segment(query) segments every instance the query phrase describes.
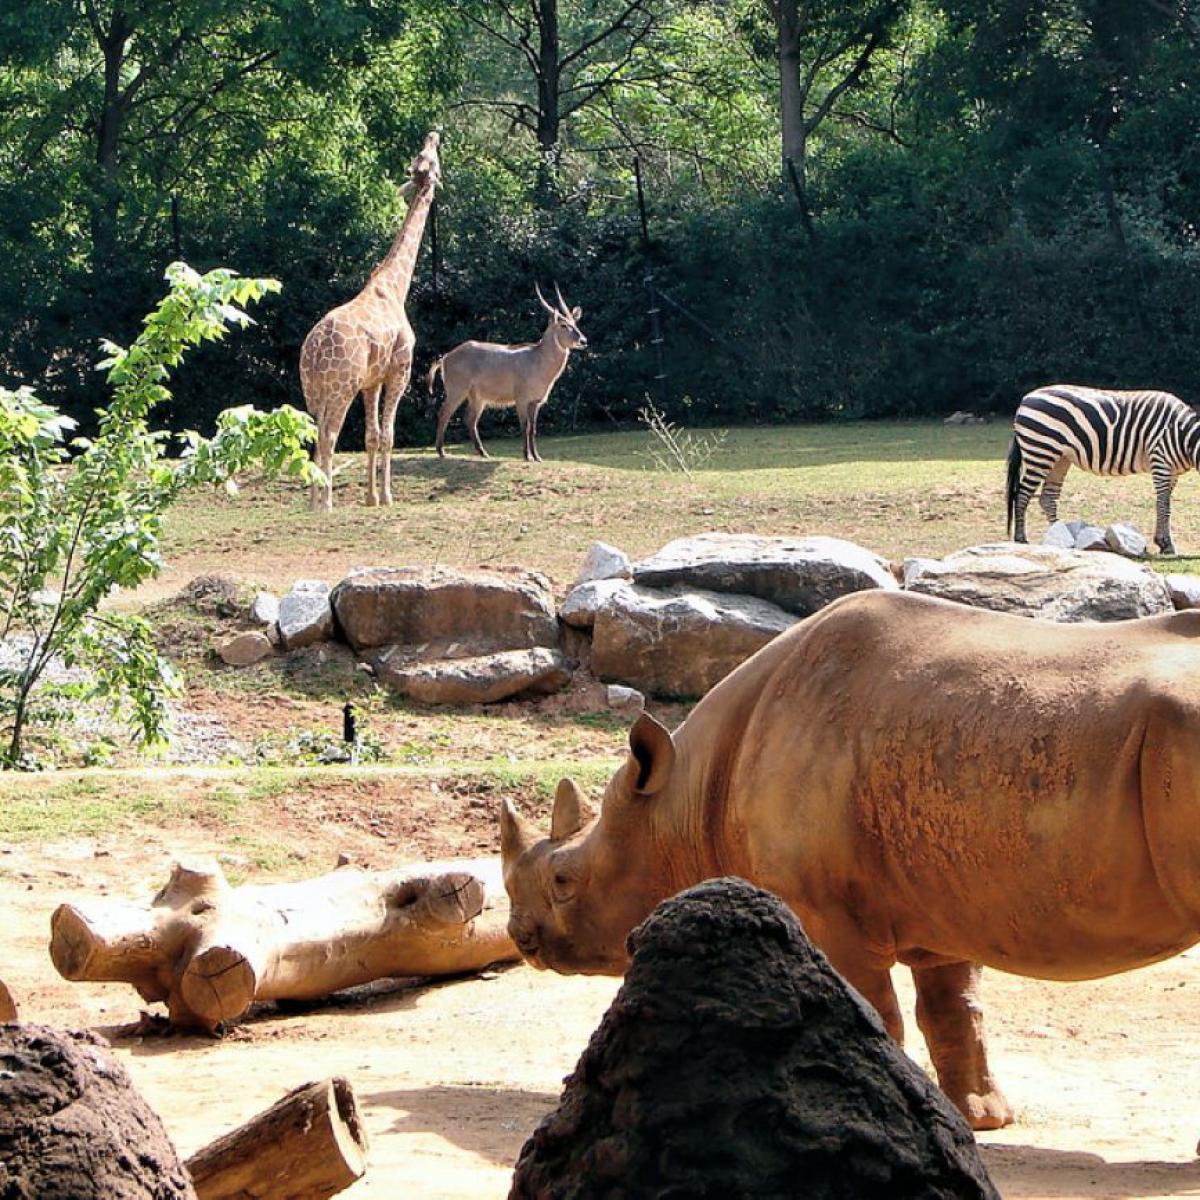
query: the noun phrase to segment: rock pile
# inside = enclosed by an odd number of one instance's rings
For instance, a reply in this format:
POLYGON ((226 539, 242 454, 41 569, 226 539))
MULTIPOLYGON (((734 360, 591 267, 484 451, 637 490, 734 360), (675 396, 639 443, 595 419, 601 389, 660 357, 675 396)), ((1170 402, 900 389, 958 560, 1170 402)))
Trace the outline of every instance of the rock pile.
POLYGON ((195 1192, 158 1117, 144 1102, 103 1039, 87 1031, 61 1031, 40 1025, 0 1025, 0 1196, 66 1200, 195 1200, 195 1192))
POLYGON ((874 1011, 839 978, 777 897, 736 879, 704 883, 661 904, 629 938, 633 960, 624 984, 565 1086, 561 1103, 526 1142, 516 1166, 510 1198, 667 1197, 808 1197, 814 1200, 998 1199, 963 1117, 888 1036, 874 1011))

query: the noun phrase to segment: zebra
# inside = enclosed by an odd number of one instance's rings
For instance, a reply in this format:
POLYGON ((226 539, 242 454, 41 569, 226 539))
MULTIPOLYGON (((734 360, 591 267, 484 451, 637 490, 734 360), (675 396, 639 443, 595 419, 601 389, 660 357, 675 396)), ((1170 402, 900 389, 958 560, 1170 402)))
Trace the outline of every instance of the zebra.
POLYGON ((1052 524, 1057 518, 1057 505, 1066 473, 1072 465, 1107 477, 1151 471, 1156 493, 1156 523, 1154 540, 1162 554, 1176 553, 1170 532, 1170 501, 1178 475, 1200 466, 1200 418, 1188 404, 1170 393, 1159 391, 1109 391, 1088 387, 1056 384, 1036 389, 1024 396, 1015 414, 1013 439, 1008 456, 1007 507, 1009 532, 1019 544, 1026 542, 1025 511, 1040 485, 1039 505, 1052 524))

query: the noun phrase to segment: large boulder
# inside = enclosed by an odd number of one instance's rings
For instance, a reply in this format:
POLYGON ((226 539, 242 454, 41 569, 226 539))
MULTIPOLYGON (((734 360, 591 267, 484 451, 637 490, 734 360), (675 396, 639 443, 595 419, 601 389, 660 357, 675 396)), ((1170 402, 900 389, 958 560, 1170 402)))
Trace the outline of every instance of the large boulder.
POLYGON ((292 650, 329 640, 334 634, 333 614, 330 603, 330 586, 323 580, 298 580, 279 602, 278 627, 284 649, 292 650))
POLYGON ((390 690, 425 703, 458 705, 493 703, 526 693, 549 694, 565 686, 571 678, 571 668, 564 656, 556 650, 544 647, 496 652, 492 654, 454 658, 428 655, 428 648, 391 647, 372 658, 376 676, 390 690))
POLYGON ((652 556, 633 564, 634 583, 649 587, 684 586, 718 592, 751 595, 800 616, 808 616, 840 596, 868 588, 896 589, 898 585, 883 559, 854 543, 831 537, 786 538, 741 534, 708 533, 672 541, 652 556))
POLYGON ((704 1197, 808 1198, 812 1200, 999 1200, 965 1121, 946 1098, 890 1038, 874 1010, 837 975, 778 898, 738 879, 720 879, 701 884, 663 902, 629 937, 632 962, 623 984, 565 1086, 559 1105, 526 1141, 516 1165, 509 1198, 704 1197))
POLYGON ((623 683, 661 696, 687 698, 700 696, 758 649, 795 623, 798 619, 774 604, 754 597, 675 588, 658 590, 631 585, 615 590, 596 612, 593 630, 591 669, 598 678, 623 683))
POLYGON ((393 645, 415 645, 440 641, 456 641, 469 644, 476 654, 538 646, 555 647, 558 643, 558 627, 550 585, 542 574, 526 570, 465 571, 436 567, 361 568, 337 584, 332 595, 332 606, 347 641, 357 650, 393 645))
POLYGON ((88 1031, 66 1031, 33 1024, 0 1026, 0 1191, 0 1196, 44 1200, 196 1200, 193 1187, 160 1121, 133 1086, 125 1070, 102 1038, 88 1031))
POLYGON ((575 582, 577 586, 592 581, 618 578, 627 579, 631 577, 631 564, 627 555, 617 548, 603 542, 596 542, 588 549, 575 582))
POLYGON ((966 548, 939 560, 911 559, 904 563, 904 588, 978 607, 1067 622, 1091 620, 1108 621, 1140 618, 1174 610, 1166 581, 1146 565, 1133 562, 1117 555, 1012 543, 998 543, 966 548))
POLYGON ((590 629, 594 624, 596 613, 616 592, 630 586, 623 578, 608 578, 587 581, 574 586, 566 596, 559 609, 559 618, 566 624, 575 628, 590 629))

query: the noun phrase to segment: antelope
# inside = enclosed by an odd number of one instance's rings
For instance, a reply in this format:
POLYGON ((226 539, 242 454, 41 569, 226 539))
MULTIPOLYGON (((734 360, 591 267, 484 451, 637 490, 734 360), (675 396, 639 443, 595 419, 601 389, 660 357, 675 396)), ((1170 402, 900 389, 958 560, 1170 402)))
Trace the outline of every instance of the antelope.
POLYGON ((435 445, 439 457, 444 457, 444 433, 455 412, 466 402, 464 423, 479 456, 489 458, 478 433, 478 421, 487 407, 515 406, 520 424, 526 461, 542 461, 536 446, 538 414, 567 363, 571 350, 586 347, 588 341, 577 325, 582 313, 581 307, 568 308, 556 283, 557 308, 549 304, 535 283, 538 300, 551 317, 539 342, 511 345, 474 341, 464 342, 434 362, 428 374, 429 393, 432 398, 436 375, 441 372, 446 395, 438 416, 435 445))

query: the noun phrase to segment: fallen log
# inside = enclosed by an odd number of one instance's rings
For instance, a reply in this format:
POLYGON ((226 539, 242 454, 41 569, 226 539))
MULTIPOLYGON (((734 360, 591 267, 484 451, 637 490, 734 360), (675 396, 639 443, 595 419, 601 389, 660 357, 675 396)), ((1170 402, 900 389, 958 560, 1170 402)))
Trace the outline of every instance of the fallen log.
POLYGON ((0 980, 0 1023, 13 1022, 18 1021, 18 1012, 16 1004, 11 994, 4 983, 0 980))
POLYGON ((520 957, 507 932, 508 904, 497 858, 410 864, 387 872, 367 872, 349 865, 317 878, 296 883, 231 886, 214 860, 205 858, 177 862, 166 885, 149 905, 109 901, 60 905, 51 916, 50 954, 56 969, 68 980, 129 982, 146 1001, 165 1001, 172 1024, 212 1030, 241 1016, 254 1000, 319 998, 348 987, 384 978, 459 974, 520 957))
POLYGON ((351 1085, 345 1078, 337 1077, 299 1086, 256 1117, 201 1149, 184 1163, 199 1200, 325 1200, 353 1184, 366 1169, 367 1138, 351 1085))

